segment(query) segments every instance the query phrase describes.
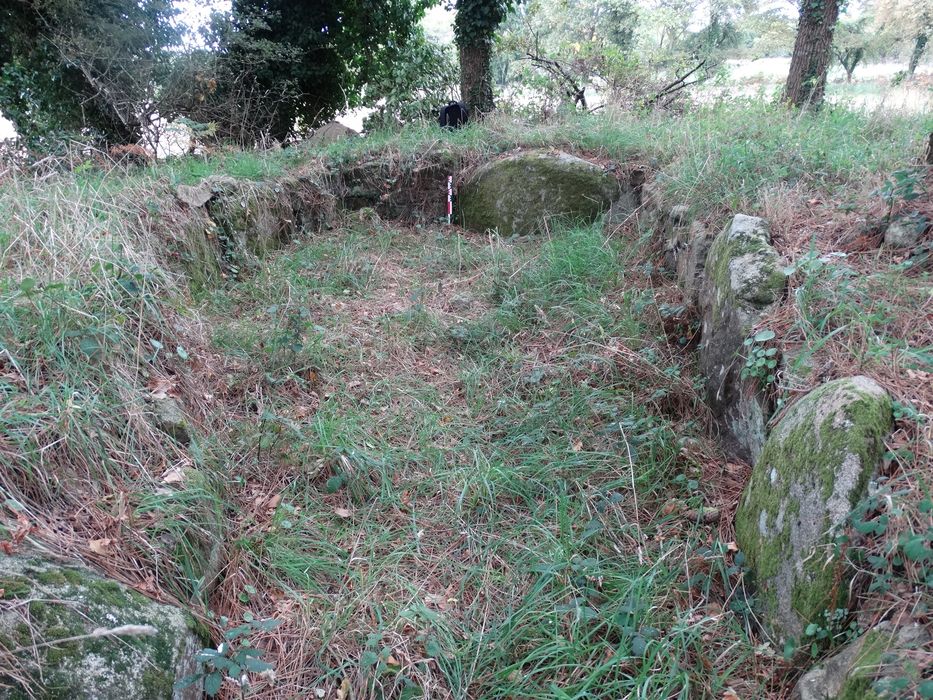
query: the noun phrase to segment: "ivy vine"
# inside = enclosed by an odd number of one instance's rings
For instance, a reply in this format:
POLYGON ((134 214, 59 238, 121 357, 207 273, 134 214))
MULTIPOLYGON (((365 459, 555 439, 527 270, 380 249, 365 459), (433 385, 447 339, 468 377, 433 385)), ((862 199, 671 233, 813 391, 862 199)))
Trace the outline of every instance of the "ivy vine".
POLYGON ((447 9, 457 10, 454 25, 455 40, 458 46, 471 46, 480 45, 491 41, 497 29, 509 12, 520 0, 448 0, 446 4, 447 9))

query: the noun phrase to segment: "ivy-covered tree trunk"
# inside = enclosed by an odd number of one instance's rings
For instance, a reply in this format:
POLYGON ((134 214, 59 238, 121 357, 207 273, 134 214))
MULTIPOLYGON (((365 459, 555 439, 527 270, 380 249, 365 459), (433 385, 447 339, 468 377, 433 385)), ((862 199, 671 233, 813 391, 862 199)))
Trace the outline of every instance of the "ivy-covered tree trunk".
POLYGON ((455 6, 456 14, 454 25, 455 41, 459 51, 461 75, 461 98, 475 113, 480 114, 491 111, 494 107, 492 87, 491 62, 493 38, 497 29, 515 3, 521 0, 448 0, 448 7, 455 6))
POLYGON ((494 104, 491 75, 491 46, 489 42, 482 42, 474 45, 460 46, 459 51, 461 74, 461 98, 475 113, 486 113, 494 110, 494 104))
POLYGON ((785 101, 797 107, 806 105, 817 107, 822 103, 825 91, 826 78, 830 60, 833 35, 839 12, 839 0, 802 0, 796 40, 788 77, 784 93, 785 101))
POLYGON ((909 61, 908 70, 908 75, 913 76, 928 43, 928 35, 925 33, 919 33, 915 38, 915 44, 909 61))

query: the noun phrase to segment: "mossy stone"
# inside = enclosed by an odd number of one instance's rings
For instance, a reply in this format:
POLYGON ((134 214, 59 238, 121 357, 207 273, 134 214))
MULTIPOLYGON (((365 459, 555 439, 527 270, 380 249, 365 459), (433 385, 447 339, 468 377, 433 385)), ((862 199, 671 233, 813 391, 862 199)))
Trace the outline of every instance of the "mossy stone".
POLYGON ((510 156, 484 164, 476 170, 458 191, 458 218, 465 227, 478 231, 497 230, 501 235, 530 234, 542 231, 551 219, 560 219, 576 224, 589 224, 596 220, 620 196, 620 187, 615 178, 599 166, 577 157, 561 152, 543 152, 531 151, 510 156))
MULTIPOLYGON (((184 699, 201 697, 198 688, 176 692, 173 687, 176 680, 196 671, 195 654, 204 645, 197 635, 195 621, 183 610, 154 602, 117 582, 106 579, 77 562, 50 560, 38 554, 27 553, 0 558, 0 586, 6 590, 5 597, 31 601, 29 605, 0 606, 0 642, 8 649, 26 649, 16 655, 19 665, 16 672, 31 679, 29 690, 37 697, 47 699, 80 699, 111 700, 179 698, 184 699), (89 634, 96 628, 112 629, 124 625, 147 625, 156 629, 155 634, 87 638, 58 643, 47 643, 89 634)), ((0 699, 7 700, 29 697, 28 693, 1 670, 0 699)))
POLYGON ((875 700, 880 697, 875 689, 878 683, 888 679, 908 679, 913 685, 920 681, 920 672, 916 665, 909 660, 910 653, 927 645, 930 639, 929 632, 918 625, 911 624, 898 628, 889 622, 883 622, 806 672, 797 683, 792 696, 793 700, 875 700))
POLYGON ((744 493, 736 517, 736 538, 753 569, 765 624, 780 639, 799 637, 808 623, 820 621, 823 612, 845 606, 850 573, 834 550, 834 539, 854 505, 865 495, 870 477, 879 464, 884 452, 884 439, 892 428, 892 402, 887 392, 872 379, 859 376, 832 381, 815 389, 791 407, 770 434, 744 493))
POLYGON ((762 218, 738 214, 715 238, 709 248, 703 267, 699 298, 702 315, 702 331, 699 352, 699 367, 706 384, 706 400, 721 427, 725 443, 739 456, 752 462, 758 458, 765 440, 765 427, 771 408, 766 397, 752 378, 742 379, 744 342, 767 309, 781 298, 786 282, 782 258, 771 245, 768 223, 762 218))

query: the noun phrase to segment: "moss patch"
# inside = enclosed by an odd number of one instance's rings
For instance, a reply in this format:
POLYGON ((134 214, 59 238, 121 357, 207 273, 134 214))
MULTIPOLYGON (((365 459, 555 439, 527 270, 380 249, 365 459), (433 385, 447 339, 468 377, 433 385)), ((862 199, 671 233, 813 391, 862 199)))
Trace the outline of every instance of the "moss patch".
POLYGON ((503 235, 530 234, 542 230, 550 219, 564 219, 574 223, 590 224, 619 196, 619 186, 615 179, 597 166, 581 159, 562 153, 529 152, 491 162, 479 168, 460 189, 458 204, 459 218, 464 226, 478 231, 497 230, 503 235))
POLYGON ((768 231, 764 221, 755 217, 737 215, 726 230, 716 237, 709 251, 706 270, 717 293, 717 299, 720 304, 726 301, 743 304, 760 310, 779 299, 786 283, 779 254, 770 244, 768 231))
MULTIPOLYGON (((114 581, 105 579, 88 569, 46 561, 37 556, 5 557, 0 564, 6 569, 0 577, 19 598, 37 598, 27 606, 0 607, 0 632, 10 649, 38 643, 37 656, 25 652, 18 657, 23 672, 33 677, 32 691, 42 698, 66 698, 85 697, 120 700, 128 698, 171 698, 174 680, 193 671, 192 657, 202 644, 193 633, 195 623, 181 610, 156 603, 114 581), (55 640, 88 634, 97 627, 111 628, 129 624, 154 626, 158 633, 151 636, 98 637, 59 643, 55 640)), ((1 697, 17 697, 18 690, 1 697)))

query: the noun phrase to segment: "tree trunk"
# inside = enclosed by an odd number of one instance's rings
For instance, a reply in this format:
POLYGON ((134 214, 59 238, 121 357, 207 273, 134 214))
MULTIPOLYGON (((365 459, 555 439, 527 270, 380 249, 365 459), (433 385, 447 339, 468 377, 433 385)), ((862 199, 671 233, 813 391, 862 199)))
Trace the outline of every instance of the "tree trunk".
POLYGON ((928 37, 926 33, 919 33, 915 39, 915 44, 909 61, 908 72, 908 76, 913 76, 927 45, 928 37))
POLYGON ((477 116, 483 113, 491 112, 494 108, 491 74, 491 44, 487 42, 459 47, 460 68, 461 76, 461 98, 477 116))
POLYGON ((839 11, 839 0, 802 0, 795 45, 784 94, 784 100, 797 107, 807 105, 818 107, 822 102, 825 90, 827 72, 830 61, 833 34, 839 11))

